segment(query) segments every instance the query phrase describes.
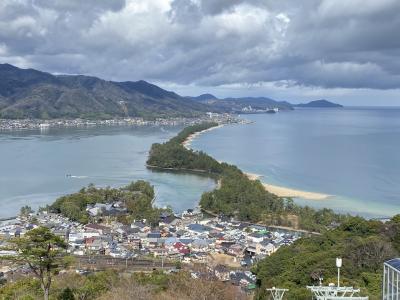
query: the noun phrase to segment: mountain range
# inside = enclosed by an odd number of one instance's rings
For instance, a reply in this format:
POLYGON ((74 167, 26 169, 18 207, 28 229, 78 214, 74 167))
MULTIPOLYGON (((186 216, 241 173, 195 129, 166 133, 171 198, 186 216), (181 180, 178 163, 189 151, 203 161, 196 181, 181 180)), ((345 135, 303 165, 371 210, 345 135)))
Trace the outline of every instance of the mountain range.
POLYGON ((0 118, 79 118, 140 117, 146 118, 183 116, 191 117, 208 112, 209 106, 180 96, 173 92, 167 91, 145 81, 127 82, 116 82, 103 80, 95 77, 79 75, 54 75, 32 69, 21 69, 8 64, 0 64, 0 118))
POLYGON ((183 97, 173 92, 165 90, 155 85, 142 80, 136 81, 117 82, 104 80, 96 77, 80 75, 56 75, 32 69, 21 69, 9 64, 0 64, 0 118, 7 119, 34 118, 42 119, 61 118, 85 118, 99 119, 121 117, 142 117, 146 119, 161 117, 195 117, 201 115, 208 111, 217 112, 242 113, 244 108, 250 107, 255 110, 263 110, 273 108, 278 108, 282 110, 293 110, 293 105, 285 101, 278 101, 264 97, 225 98, 221 100, 210 94, 205 94, 195 97, 183 97))

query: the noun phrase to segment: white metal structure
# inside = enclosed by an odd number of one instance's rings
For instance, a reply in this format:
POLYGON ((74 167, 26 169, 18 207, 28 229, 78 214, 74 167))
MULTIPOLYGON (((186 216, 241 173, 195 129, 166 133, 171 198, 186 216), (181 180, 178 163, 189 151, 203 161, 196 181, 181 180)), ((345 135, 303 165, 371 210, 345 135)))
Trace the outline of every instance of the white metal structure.
POLYGON ((320 277, 320 286, 307 286, 307 288, 313 293, 314 299, 319 300, 347 300, 345 299, 354 300, 368 300, 368 297, 363 297, 357 296, 361 289, 355 289, 352 287, 340 287, 340 269, 342 266, 342 258, 336 258, 336 267, 338 268, 337 283, 337 287, 333 283, 328 286, 322 286, 322 278, 320 277))
POLYGON ((307 290, 308 289, 313 293, 314 297, 314 299, 319 300, 367 300, 370 298, 366 297, 361 297, 356 295, 361 291, 359 289, 355 289, 352 287, 348 287, 326 286, 307 286, 307 290))
POLYGON ((284 289, 278 288, 272 287, 274 288, 270 288, 266 290, 269 291, 270 291, 272 296, 273 300, 282 300, 285 292, 289 290, 288 289, 284 289))
POLYGON ((400 300, 400 282, 399 284, 400 278, 400 258, 396 258, 388 261, 384 263, 383 277, 382 296, 382 300, 400 300))

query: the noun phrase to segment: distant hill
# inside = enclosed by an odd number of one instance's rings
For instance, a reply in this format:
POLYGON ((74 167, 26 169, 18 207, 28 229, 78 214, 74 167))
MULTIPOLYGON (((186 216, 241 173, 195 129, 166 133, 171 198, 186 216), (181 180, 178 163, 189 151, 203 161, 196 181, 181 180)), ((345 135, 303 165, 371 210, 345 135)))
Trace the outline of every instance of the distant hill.
POLYGON ((144 81, 130 82, 116 82, 103 80, 96 77, 77 75, 63 75, 57 76, 32 69, 21 69, 8 64, 0 64, 0 118, 78 118, 142 117, 146 118, 183 116, 188 117, 196 116, 205 112, 210 111, 210 107, 197 101, 180 96, 173 92, 167 91, 157 86, 144 81))
POLYGON ((309 103, 293 105, 296 107, 313 108, 336 108, 343 107, 342 105, 338 104, 322 99, 323 100, 317 100, 309 102, 309 103))
POLYGON ((218 98, 211 94, 204 94, 200 95, 196 97, 188 97, 196 101, 201 101, 199 102, 204 101, 213 100, 217 100, 218 98))
POLYGON ((285 101, 277 101, 270 98, 264 97, 252 97, 232 98, 228 98, 220 99, 210 94, 204 94, 197 97, 192 97, 190 98, 201 103, 206 104, 213 108, 214 110, 231 112, 238 113, 242 113, 244 108, 250 107, 255 110, 259 109, 262 110, 276 108, 287 110, 293 109, 292 105, 285 101))

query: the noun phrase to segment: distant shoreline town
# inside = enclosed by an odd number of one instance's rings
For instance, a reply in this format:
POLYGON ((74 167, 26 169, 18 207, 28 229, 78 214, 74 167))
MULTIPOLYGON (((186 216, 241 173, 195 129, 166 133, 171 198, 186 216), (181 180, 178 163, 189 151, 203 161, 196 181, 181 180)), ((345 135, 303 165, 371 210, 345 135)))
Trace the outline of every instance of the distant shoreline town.
POLYGON ((232 114, 225 113, 223 114, 209 112, 202 116, 191 118, 182 117, 170 118, 157 118, 153 120, 147 120, 141 117, 119 118, 102 120, 76 119, 52 119, 48 120, 38 119, 0 119, 0 131, 17 130, 26 130, 39 129, 43 130, 51 128, 89 127, 94 126, 163 126, 190 125, 199 124, 205 122, 216 122, 221 124, 234 123, 247 123, 250 121, 243 120, 232 114))

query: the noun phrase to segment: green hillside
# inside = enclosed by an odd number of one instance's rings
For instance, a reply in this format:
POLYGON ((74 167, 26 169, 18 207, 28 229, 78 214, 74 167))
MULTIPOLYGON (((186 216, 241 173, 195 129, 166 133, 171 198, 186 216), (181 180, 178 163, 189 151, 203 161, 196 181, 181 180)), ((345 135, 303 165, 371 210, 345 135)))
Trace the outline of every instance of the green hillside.
POLYGON ((206 105, 180 96, 174 93, 162 89, 157 86, 144 81, 130 82, 115 82, 103 80, 98 78, 80 75, 65 75, 57 76, 31 69, 21 69, 8 64, 0 64, 0 118, 14 119, 27 118, 49 119, 54 118, 90 118, 135 117, 153 118, 158 117, 195 117, 211 109, 206 105))

